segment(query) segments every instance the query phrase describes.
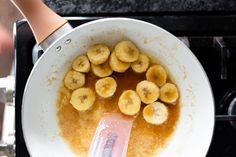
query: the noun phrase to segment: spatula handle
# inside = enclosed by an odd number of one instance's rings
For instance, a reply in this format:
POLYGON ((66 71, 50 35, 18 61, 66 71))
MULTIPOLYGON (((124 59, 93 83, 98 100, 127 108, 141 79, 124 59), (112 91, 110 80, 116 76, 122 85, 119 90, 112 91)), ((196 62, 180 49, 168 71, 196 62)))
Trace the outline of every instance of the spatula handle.
POLYGON ((13 3, 20 11, 27 20, 32 30, 38 44, 39 44, 49 37, 52 34, 61 27, 68 22, 66 20, 55 13, 50 9, 40 0, 11 0, 13 3))

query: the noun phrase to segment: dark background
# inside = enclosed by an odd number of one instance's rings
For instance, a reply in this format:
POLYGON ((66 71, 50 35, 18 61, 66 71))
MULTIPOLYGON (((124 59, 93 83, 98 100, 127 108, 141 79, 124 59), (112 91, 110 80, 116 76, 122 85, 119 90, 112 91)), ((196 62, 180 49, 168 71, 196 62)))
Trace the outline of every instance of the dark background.
POLYGON ((162 13, 174 13, 172 14, 181 13, 186 13, 184 14, 193 13, 199 14, 206 13, 210 13, 214 12, 223 13, 236 12, 236 0, 44 0, 47 5, 59 14, 67 16, 75 15, 104 14, 109 14, 113 13, 122 14, 139 14, 162 13))

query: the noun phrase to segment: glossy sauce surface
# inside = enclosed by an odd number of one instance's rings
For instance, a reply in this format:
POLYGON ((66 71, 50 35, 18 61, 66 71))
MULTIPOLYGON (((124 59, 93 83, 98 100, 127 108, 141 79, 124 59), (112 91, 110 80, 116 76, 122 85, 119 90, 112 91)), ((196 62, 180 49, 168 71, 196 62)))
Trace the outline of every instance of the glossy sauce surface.
MULTIPOLYGON (((58 122, 61 133, 61 135, 70 146, 74 152, 80 156, 86 156, 98 123, 104 112, 120 112, 117 104, 119 97, 124 90, 131 89, 135 90, 137 83, 145 79, 145 73, 141 74, 134 73, 130 68, 124 73, 119 73, 113 72, 112 77, 116 80, 117 84, 117 90, 115 94, 111 97, 106 99, 99 97, 96 93, 96 99, 95 103, 92 108, 88 111, 83 112, 79 112, 75 109, 72 106, 69 102, 71 91, 62 86, 59 91, 57 106, 58 110, 57 114, 58 122)), ((134 122, 131 134, 128 148, 127 157, 149 157, 154 155, 160 148, 164 147, 168 140, 171 135, 175 129, 179 116, 180 108, 178 103, 175 105, 171 105, 165 104, 168 108, 169 114, 168 120, 164 124, 160 125, 156 125, 148 124, 144 119, 142 113, 145 104, 142 104, 142 107, 134 122)), ((94 87, 96 82, 99 78, 91 72, 86 74, 86 82, 85 87, 89 87, 95 91, 94 87)))

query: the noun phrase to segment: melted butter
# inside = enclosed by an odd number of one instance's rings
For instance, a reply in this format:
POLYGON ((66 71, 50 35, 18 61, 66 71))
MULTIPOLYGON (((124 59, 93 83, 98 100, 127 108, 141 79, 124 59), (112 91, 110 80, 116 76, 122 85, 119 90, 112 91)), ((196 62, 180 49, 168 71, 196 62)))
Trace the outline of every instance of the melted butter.
MULTIPOLYGON (((93 106, 90 110, 83 112, 79 112, 75 109, 72 106, 69 102, 71 92, 64 87, 60 87, 59 94, 57 105, 58 110, 57 114, 58 122, 61 133, 61 135, 70 146, 73 151, 80 156, 86 156, 91 142, 97 126, 100 119, 105 112, 120 112, 118 106, 118 101, 119 97, 124 90, 132 89, 135 90, 137 83, 145 79, 145 73, 141 74, 134 73, 133 71, 129 69, 124 73, 117 73, 113 72, 112 77, 116 80, 117 84, 117 91, 112 97, 104 99, 96 95, 96 100, 93 106)), ((164 147, 175 128, 176 124, 178 120, 180 108, 178 102, 177 105, 167 105, 169 111, 169 115, 168 119, 164 124, 160 125, 155 125, 149 124, 143 119, 142 112, 145 105, 143 103, 139 113, 134 122, 131 134, 128 148, 127 157, 149 157, 154 155, 160 148, 164 147)), ((95 83, 99 78, 95 76, 91 71, 86 76, 86 82, 85 86, 95 90, 95 83)))

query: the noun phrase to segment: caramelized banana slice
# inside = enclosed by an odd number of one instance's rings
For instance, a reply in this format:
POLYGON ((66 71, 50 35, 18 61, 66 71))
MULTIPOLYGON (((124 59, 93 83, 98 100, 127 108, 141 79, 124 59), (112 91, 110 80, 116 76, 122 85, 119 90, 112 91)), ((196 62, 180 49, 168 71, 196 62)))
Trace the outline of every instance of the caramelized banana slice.
POLYGON ((139 82, 136 87, 136 91, 138 94, 142 102, 146 104, 152 103, 158 99, 159 97, 160 92, 159 91, 159 87, 157 86, 152 82, 145 80, 140 82, 139 82))
POLYGON ((166 83, 167 78, 167 74, 164 68, 160 65, 154 65, 152 66, 147 70, 146 74, 146 78, 147 80, 152 82, 156 84, 156 85, 160 87, 166 83))
POLYGON ((82 55, 78 57, 73 61, 72 67, 75 71, 87 73, 85 72, 89 72, 90 68, 90 64, 88 59, 87 56, 83 55, 82 55))
POLYGON ((138 60, 132 63, 131 62, 131 66, 133 70, 134 71, 138 73, 142 73, 146 71, 147 70, 149 66, 149 62, 150 62, 148 57, 146 55, 140 54, 138 60))
POLYGON ((129 68, 130 64, 130 63, 120 61, 116 56, 114 50, 111 54, 109 61, 109 64, 113 71, 120 72, 124 72, 129 68))
POLYGON ((112 74, 113 71, 112 70, 110 67, 108 62, 105 62, 105 63, 97 65, 93 64, 91 64, 92 70, 95 75, 99 77, 106 77, 112 74))
POLYGON ((98 95, 102 97, 107 98, 113 96, 116 91, 117 85, 116 80, 115 82, 114 78, 110 77, 106 77, 106 78, 99 79, 96 83, 95 85, 95 89, 98 95))
POLYGON ((115 53, 118 59, 124 62, 133 62, 137 60, 138 60, 139 52, 138 48, 130 41, 122 41, 118 43, 115 47, 115 53))
POLYGON ((73 90, 81 87, 85 84, 85 75, 79 72, 75 71, 69 71, 65 77, 64 81, 64 85, 69 89, 73 90))
POLYGON ((97 44, 95 45, 94 45, 88 48, 87 54, 89 59, 91 62, 92 63, 98 65, 96 64, 101 64, 107 61, 108 58, 110 54, 110 50, 109 49, 106 45, 102 44, 97 44))
POLYGON ((128 115, 134 115, 138 113, 140 109, 141 105, 141 101, 138 95, 135 91, 131 90, 127 90, 123 92, 120 97, 118 103, 119 108, 122 113, 128 115))
POLYGON ((160 100, 167 103, 174 104, 175 104, 179 96, 178 90, 176 86, 174 84, 170 83, 167 83, 163 85, 160 89, 160 100))
POLYGON ((149 123, 159 125, 165 122, 168 118, 168 110, 166 106, 162 103, 158 102, 154 102, 146 106, 145 107, 143 111, 143 116, 145 120, 149 123))
POLYGON ((73 90, 71 97, 70 102, 74 108, 78 110, 79 111, 83 111, 87 110, 94 104, 95 100, 95 95, 94 91, 89 88, 85 88, 83 87, 78 89, 74 91, 73 90))

